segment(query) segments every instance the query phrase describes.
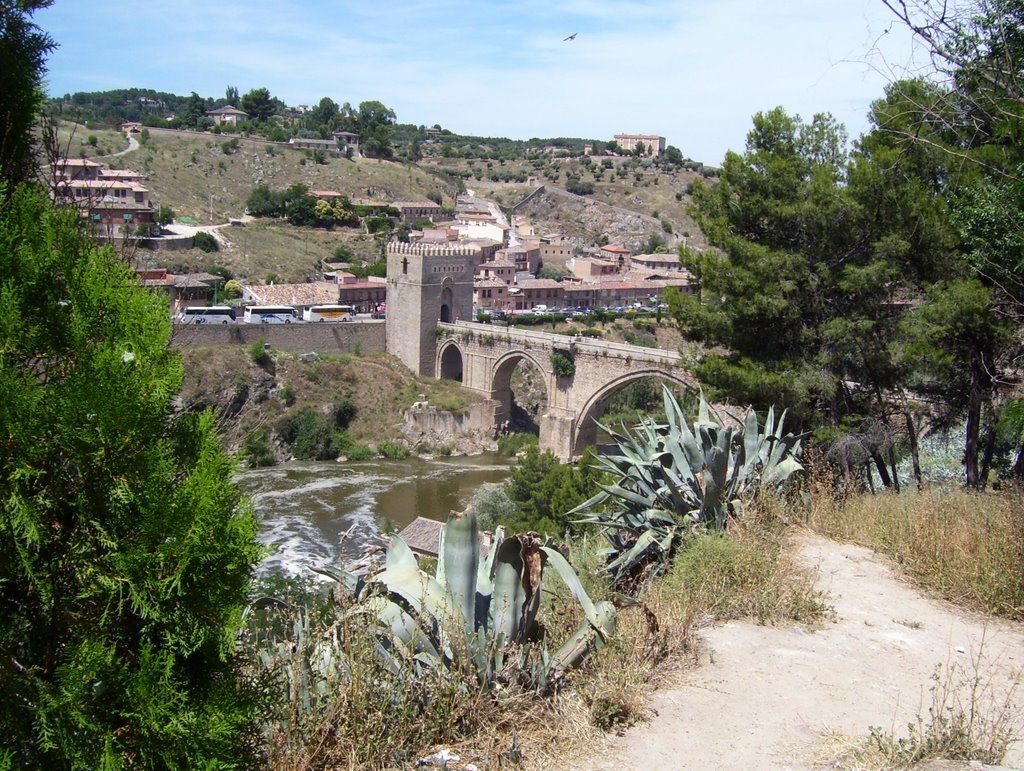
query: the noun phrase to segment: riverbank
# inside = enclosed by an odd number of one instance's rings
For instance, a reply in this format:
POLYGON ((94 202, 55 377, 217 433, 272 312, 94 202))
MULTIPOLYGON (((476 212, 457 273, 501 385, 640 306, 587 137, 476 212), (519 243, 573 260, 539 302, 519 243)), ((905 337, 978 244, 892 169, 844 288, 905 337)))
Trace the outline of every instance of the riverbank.
POLYGON ((435 412, 468 417, 483 399, 462 389, 457 382, 417 378, 395 358, 382 353, 322 355, 306 355, 270 348, 265 350, 258 344, 245 347, 231 345, 190 348, 182 351, 186 378, 176 403, 179 410, 212 409, 218 418, 218 429, 230 453, 238 454, 247 436, 264 431, 274 460, 281 462, 293 454, 280 429, 282 419, 307 407, 325 414, 337 400, 345 399, 355 410, 345 430, 352 441, 373 450, 387 442, 408 445, 414 452, 441 454, 473 454, 495 449, 494 438, 489 427, 479 429, 467 420, 455 421, 447 437, 437 429, 425 438, 407 414, 414 403, 426 401, 435 412))

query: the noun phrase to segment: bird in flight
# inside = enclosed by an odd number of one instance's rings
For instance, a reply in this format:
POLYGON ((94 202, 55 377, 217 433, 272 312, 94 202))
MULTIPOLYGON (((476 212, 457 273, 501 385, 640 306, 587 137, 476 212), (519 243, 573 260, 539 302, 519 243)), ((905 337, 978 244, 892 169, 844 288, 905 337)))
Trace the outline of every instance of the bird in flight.
POLYGON ((575 40, 575 37, 576 39, 578 33, 572 33, 572 34, 563 39, 563 42, 575 40))

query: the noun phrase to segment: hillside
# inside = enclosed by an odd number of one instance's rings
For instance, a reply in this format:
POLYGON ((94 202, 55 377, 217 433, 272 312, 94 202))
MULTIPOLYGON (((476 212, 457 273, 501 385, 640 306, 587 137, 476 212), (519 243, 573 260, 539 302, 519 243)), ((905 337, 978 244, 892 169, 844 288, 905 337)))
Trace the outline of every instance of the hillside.
MULTIPOLYGON (((641 252, 660 245, 671 250, 681 244, 704 247, 704 238, 686 211, 694 181, 702 176, 698 168, 660 166, 649 159, 535 156, 508 160, 452 158, 429 155, 439 149, 425 144, 426 157, 419 163, 334 157, 317 164, 306 152, 254 140, 217 134, 148 129, 138 150, 128 150, 127 139, 116 131, 87 128, 64 122, 59 135, 66 154, 93 158, 112 168, 128 168, 143 173, 154 204, 170 206, 179 219, 186 216, 201 226, 224 225, 230 220, 242 218, 248 196, 258 184, 281 190, 300 182, 312 189, 332 189, 354 198, 406 200, 438 196, 450 207, 464 185, 509 209, 543 184, 546 190, 515 213, 533 221, 539 233, 560 233, 581 248, 605 242, 621 243, 641 252), (580 187, 592 186, 592 194, 575 196, 566 192, 580 187)), ((331 230, 294 227, 280 220, 248 221, 246 229, 220 228, 221 252, 208 254, 196 250, 139 254, 142 264, 182 271, 207 270, 220 265, 239 278, 283 282, 311 280, 319 275, 320 266, 342 244, 360 258, 372 259, 379 255, 380 244, 360 229, 338 228, 331 230)))
POLYGON ((546 194, 517 209, 515 213, 533 220, 540 233, 559 232, 581 246, 592 246, 602 238, 642 250, 653 235, 670 249, 680 244, 701 247, 706 245, 703 235, 687 211, 694 182, 704 176, 698 169, 659 166, 649 159, 614 157, 549 158, 500 161, 433 157, 424 159, 421 165, 442 170, 449 176, 459 176, 476 195, 493 200, 506 208, 514 206, 535 190, 537 184, 545 184, 546 194), (567 192, 580 187, 593 187, 590 194, 576 195, 567 192), (531 178, 537 181, 534 185, 525 181, 531 178))

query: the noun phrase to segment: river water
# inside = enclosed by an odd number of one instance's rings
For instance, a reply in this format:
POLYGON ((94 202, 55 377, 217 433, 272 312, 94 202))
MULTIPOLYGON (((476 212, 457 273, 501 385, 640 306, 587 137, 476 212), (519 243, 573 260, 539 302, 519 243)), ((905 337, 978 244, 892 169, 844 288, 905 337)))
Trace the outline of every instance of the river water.
POLYGON ((402 460, 377 459, 350 463, 293 461, 270 468, 242 470, 237 479, 244 494, 252 500, 260 525, 260 541, 272 550, 257 572, 291 575, 309 574, 311 567, 339 566, 343 551, 346 559, 360 556, 387 519, 400 529, 420 516, 444 521, 451 510, 463 511, 479 485, 505 481, 509 476, 510 459, 491 454, 476 456, 426 459, 414 457, 402 460), (349 535, 340 543, 342 533, 349 535))

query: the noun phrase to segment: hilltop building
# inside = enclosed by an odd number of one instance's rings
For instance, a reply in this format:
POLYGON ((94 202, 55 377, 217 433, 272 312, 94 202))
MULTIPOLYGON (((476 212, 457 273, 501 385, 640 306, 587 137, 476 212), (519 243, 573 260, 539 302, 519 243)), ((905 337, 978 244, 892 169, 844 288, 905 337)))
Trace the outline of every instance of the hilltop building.
POLYGON ((666 150, 666 140, 663 136, 653 135, 631 134, 616 134, 613 139, 624 152, 633 152, 637 145, 642 143, 646 151, 653 156, 660 156, 666 150))

